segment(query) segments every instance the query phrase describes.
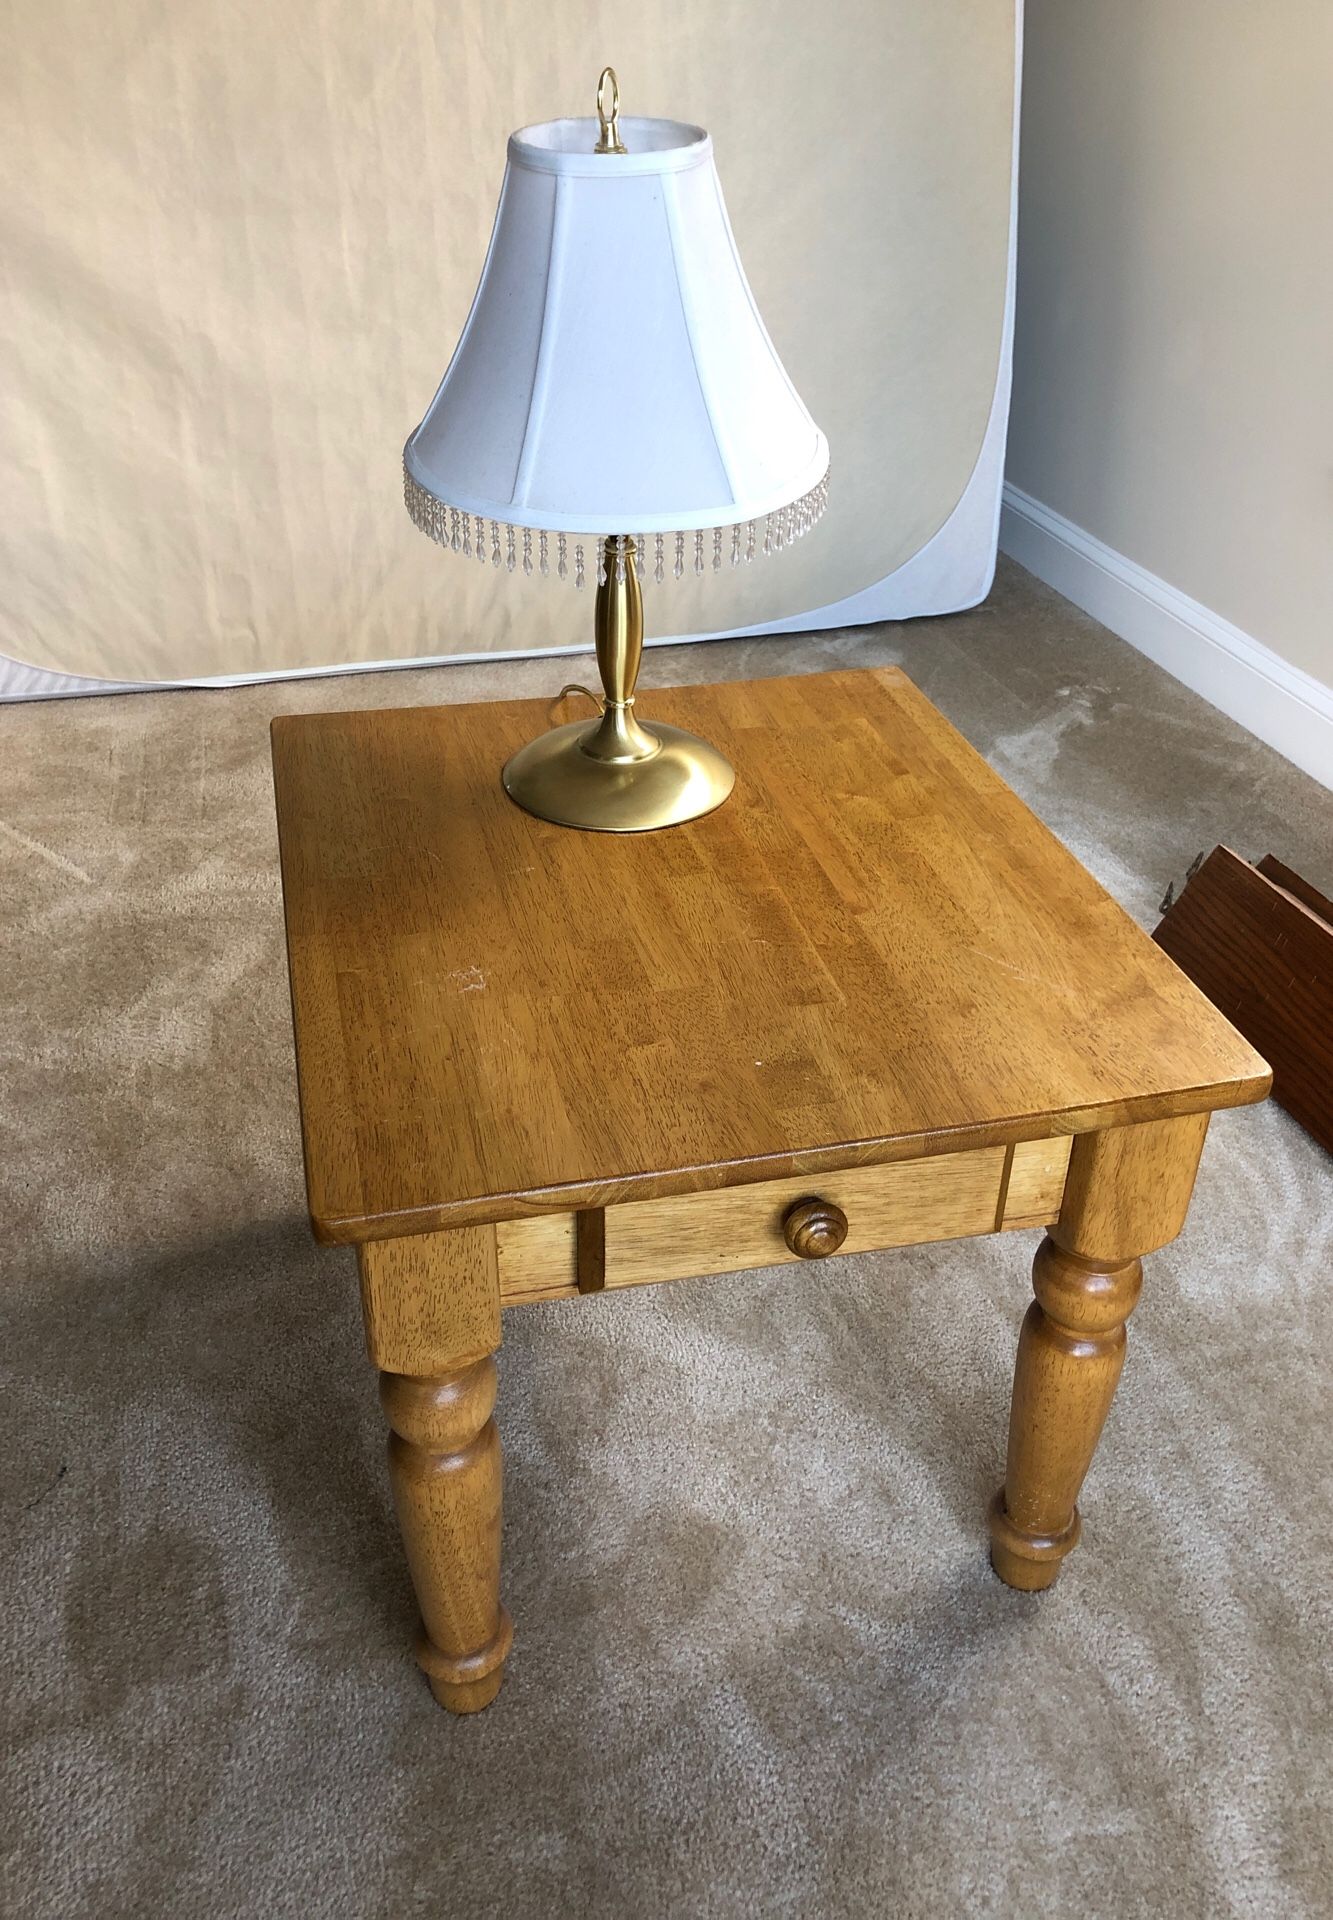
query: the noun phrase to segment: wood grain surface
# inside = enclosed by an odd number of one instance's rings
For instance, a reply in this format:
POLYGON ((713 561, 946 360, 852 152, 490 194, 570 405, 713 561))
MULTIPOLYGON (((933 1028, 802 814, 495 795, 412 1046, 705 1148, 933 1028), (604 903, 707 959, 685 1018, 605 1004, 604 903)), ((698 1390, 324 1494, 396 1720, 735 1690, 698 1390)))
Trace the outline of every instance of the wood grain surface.
POLYGON ((845 1244, 848 1231, 848 1220, 841 1207, 823 1197, 796 1200, 782 1215, 782 1228, 784 1241, 789 1251, 802 1260, 824 1259, 839 1251, 845 1244))
POLYGON ((1179 1232, 1189 1206, 1208 1116, 1186 1116, 1081 1136, 1074 1141, 1059 1214, 1034 1258, 1032 1302, 1021 1329, 1013 1390, 1005 1483, 991 1506, 992 1563, 1001 1580, 1021 1590, 1036 1591, 1054 1584, 1065 1556, 1079 1543, 1080 1527, 1077 1499, 1107 1417, 1126 1356, 1126 1321, 1138 1299, 1143 1276, 1140 1254, 1163 1246, 1179 1232))
POLYGON ((1333 931, 1333 901, 1300 874, 1270 853, 1265 855, 1256 863, 1256 870, 1292 896, 1310 910, 1333 931))
MULTIPOLYGON (((844 1169, 812 1182, 802 1175, 716 1193, 699 1193, 622 1205, 604 1213, 604 1286, 610 1289, 795 1262, 799 1257, 788 1244, 783 1224, 793 1202, 820 1197, 846 1214, 849 1231, 838 1252, 852 1253, 990 1233, 1004 1227, 1045 1224, 1057 1218, 1071 1145, 1068 1138, 1017 1146, 980 1149, 906 1163, 844 1169)), ((573 1296, 579 1289, 573 1215, 550 1214, 502 1223, 496 1229, 500 1292, 504 1306, 573 1296)))
POLYGON ((457 1713, 477 1712, 489 1704, 500 1688, 513 1634, 511 1619, 500 1601, 503 1471, 500 1442, 493 1414, 498 1381, 494 1359, 487 1357, 455 1372, 430 1379, 381 1374, 381 1399, 390 1428, 389 1453, 390 1478, 407 1560, 423 1621, 415 1651, 438 1703, 457 1713))
POLYGON ((456 1229, 447 1236, 414 1236, 364 1243, 358 1252, 367 1351, 373 1364, 385 1372, 432 1376, 468 1364, 493 1352, 501 1344, 500 1295, 494 1230, 482 1226, 456 1229))
POLYGON ((505 798, 498 776, 505 758, 546 723, 542 701, 282 717, 272 731, 310 1212, 321 1239, 363 1241, 557 1208, 571 1210, 1055 1135, 1244 1103, 1267 1091, 1266 1065, 898 671, 882 669, 655 692, 653 714, 712 739, 738 768, 734 796, 704 821, 641 837, 580 834, 532 819, 505 798))
POLYGON ((497 1375, 493 1354, 501 1339, 500 1301, 494 1227, 473 1226, 438 1234, 365 1243, 358 1250, 367 1345, 380 1373, 381 1400, 388 1420, 390 1481, 422 1624, 415 1651, 438 1702, 457 1713, 476 1712, 500 1690, 513 1626, 499 1598, 503 1464, 494 1411, 497 1375))
POLYGON ((1258 870, 1228 848, 1219 845, 1198 870, 1158 926, 1154 939, 1273 1064, 1273 1095, 1328 1152, 1333 1153, 1333 908, 1321 893, 1270 855, 1261 860, 1258 870))

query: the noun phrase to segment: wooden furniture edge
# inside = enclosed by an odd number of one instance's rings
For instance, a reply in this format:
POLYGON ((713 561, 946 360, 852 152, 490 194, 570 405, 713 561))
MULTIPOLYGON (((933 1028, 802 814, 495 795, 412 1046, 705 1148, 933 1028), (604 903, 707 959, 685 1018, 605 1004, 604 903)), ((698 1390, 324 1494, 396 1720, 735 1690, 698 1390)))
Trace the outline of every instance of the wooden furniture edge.
POLYGON ((1210 1117, 1205 1113, 1085 1135, 1075 1140, 1058 1216, 1038 1248, 1033 1267, 1033 1299, 1020 1333, 1012 1399, 1006 1474, 989 1513, 992 1567, 1003 1582, 1024 1591, 1040 1591, 1054 1584, 1064 1558, 1079 1544, 1081 1521, 1077 1500, 1111 1405, 1125 1356, 1127 1320, 1139 1298, 1143 1255, 1168 1243, 1182 1230, 1210 1117))
MULTIPOLYGON (((612 1291, 646 1284, 722 1275, 775 1265, 820 1263, 795 1251, 784 1232, 785 1219, 805 1202, 820 1200, 844 1216, 845 1236, 830 1253, 874 1252, 1049 1224, 1059 1215, 1072 1142, 1061 1135, 1008 1147, 1000 1145, 910 1161, 842 1169, 813 1182, 804 1174, 768 1182, 622 1204, 600 1212, 602 1255, 596 1290, 612 1291)), ((495 1223, 500 1298, 504 1307, 572 1297, 586 1291, 579 1240, 589 1213, 580 1209, 495 1223)))
POLYGON ((1255 870, 1333 929, 1333 902, 1311 883, 1270 852, 1254 864, 1255 870))
POLYGON ((1168 957, 1273 1066, 1273 1097, 1326 1150, 1333 1153, 1333 923, 1321 909, 1331 903, 1270 855, 1255 866, 1222 843, 1199 865, 1159 923, 1153 937, 1168 957), (1274 876, 1279 872, 1295 884, 1286 887, 1274 876))
POLYGON ((1132 1099, 1050 1116, 1045 1125, 1034 1125, 1033 1117, 982 1123, 936 1133, 795 1150, 746 1161, 658 1171, 468 1198, 417 1209, 369 1214, 327 1211, 312 1199, 308 1212, 312 1233, 319 1244, 346 1245, 453 1230, 462 1227, 716 1191, 800 1175, 816 1178, 852 1167, 897 1164, 991 1146, 1011 1146, 1044 1139, 1071 1138, 1115 1128, 1228 1109, 1264 1100, 1271 1088, 1271 1070, 1247 1079, 1132 1099))
POLYGON ((282 775, 279 756, 272 750, 280 729, 286 722, 308 716, 280 715, 271 717, 269 725, 270 745, 269 767, 274 797, 274 821, 278 847, 279 876, 284 938, 284 953, 301 1148, 308 1217, 313 1236, 318 1244, 364 1244, 372 1236, 329 1233, 324 1230, 312 1196, 315 1162, 311 1151, 299 1033, 291 896, 288 884, 288 856, 282 828, 282 775))
MULTIPOLYGON (((924 1133, 880 1137, 760 1155, 744 1161, 677 1166, 545 1186, 467 1195, 403 1209, 367 1209, 352 1154, 346 1183, 335 1196, 323 1187, 306 1099, 306 1074, 297 1048, 297 1079, 309 1215, 313 1236, 323 1244, 354 1244, 444 1231, 554 1211, 588 1210, 687 1193, 719 1190, 804 1172, 814 1178, 849 1165, 885 1164, 1056 1134, 1071 1135, 1243 1104, 1265 1097, 1272 1083, 1268 1072, 1184 1088, 1166 1087, 1094 1106, 1003 1117, 924 1133)), ((899 667, 833 670, 828 679, 874 677, 888 696, 916 703, 996 780, 999 776, 899 667)), ((352 716, 342 710, 323 715, 287 714, 272 717, 274 787, 283 796, 294 760, 290 744, 294 735, 312 722, 340 723, 352 716)), ((296 1030, 294 943, 289 889, 289 853, 278 808, 289 982, 296 1030)), ((1036 827, 1058 848, 1061 844, 1039 818, 1024 807, 1036 827)), ((782 675, 771 678, 795 683, 811 676, 782 675)), ((466 703, 490 708, 503 702, 466 703)))
POLYGON ((455 1713, 474 1713, 489 1704, 500 1688, 513 1636, 512 1622, 500 1599, 503 1462, 494 1412, 498 1382, 494 1354, 502 1340, 495 1230, 470 1227, 451 1234, 369 1243, 358 1250, 367 1351, 380 1372, 380 1397, 389 1428, 389 1475, 407 1562, 422 1617, 415 1652, 438 1702, 455 1713))

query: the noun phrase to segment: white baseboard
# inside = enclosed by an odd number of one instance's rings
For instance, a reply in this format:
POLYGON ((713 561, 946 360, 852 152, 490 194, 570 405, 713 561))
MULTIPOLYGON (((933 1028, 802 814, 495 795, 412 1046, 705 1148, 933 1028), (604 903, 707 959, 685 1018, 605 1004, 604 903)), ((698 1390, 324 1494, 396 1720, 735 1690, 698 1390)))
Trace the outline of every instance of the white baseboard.
POLYGON ((1011 484, 1005 484, 1000 529, 1000 549, 1325 786, 1333 789, 1333 689, 1288 663, 1263 644, 1011 484))

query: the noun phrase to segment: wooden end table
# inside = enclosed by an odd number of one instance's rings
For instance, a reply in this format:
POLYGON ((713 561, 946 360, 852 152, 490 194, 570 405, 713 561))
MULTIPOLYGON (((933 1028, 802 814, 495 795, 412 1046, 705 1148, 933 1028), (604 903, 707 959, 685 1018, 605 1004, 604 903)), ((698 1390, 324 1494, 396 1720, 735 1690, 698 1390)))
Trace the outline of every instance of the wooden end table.
POLYGON ((1042 1225, 1031 1304, 1019 1340, 1005 1481, 990 1510, 991 1559, 1001 1580, 1028 1591, 1050 1586, 1080 1533, 1076 1501, 1118 1381, 1143 1255, 1173 1239, 1184 1221, 1210 1111, 1264 1097, 1267 1065, 897 670, 868 670, 654 692, 653 714, 714 740, 738 769, 733 798, 695 824, 632 837, 574 832, 530 818, 502 793, 499 769, 544 724, 543 702, 286 716, 273 722, 273 747, 309 1208, 318 1239, 357 1245, 367 1339, 390 1429, 391 1481, 424 1628, 416 1651, 438 1701, 459 1713, 482 1709, 498 1692, 513 1630, 500 1600, 501 1449, 493 1413, 502 1309, 618 1287, 1042 1225))

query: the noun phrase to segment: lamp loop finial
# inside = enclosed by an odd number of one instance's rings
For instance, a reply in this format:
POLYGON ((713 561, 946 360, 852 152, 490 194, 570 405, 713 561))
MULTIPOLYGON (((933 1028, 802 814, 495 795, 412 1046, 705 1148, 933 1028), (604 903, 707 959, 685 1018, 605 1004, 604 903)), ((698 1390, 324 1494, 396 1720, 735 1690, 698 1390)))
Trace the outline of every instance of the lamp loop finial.
POLYGON ((627 150, 620 139, 618 126, 619 106, 619 93, 617 77, 613 67, 606 66, 599 77, 596 99, 600 136, 594 151, 600 154, 625 154, 627 150))

